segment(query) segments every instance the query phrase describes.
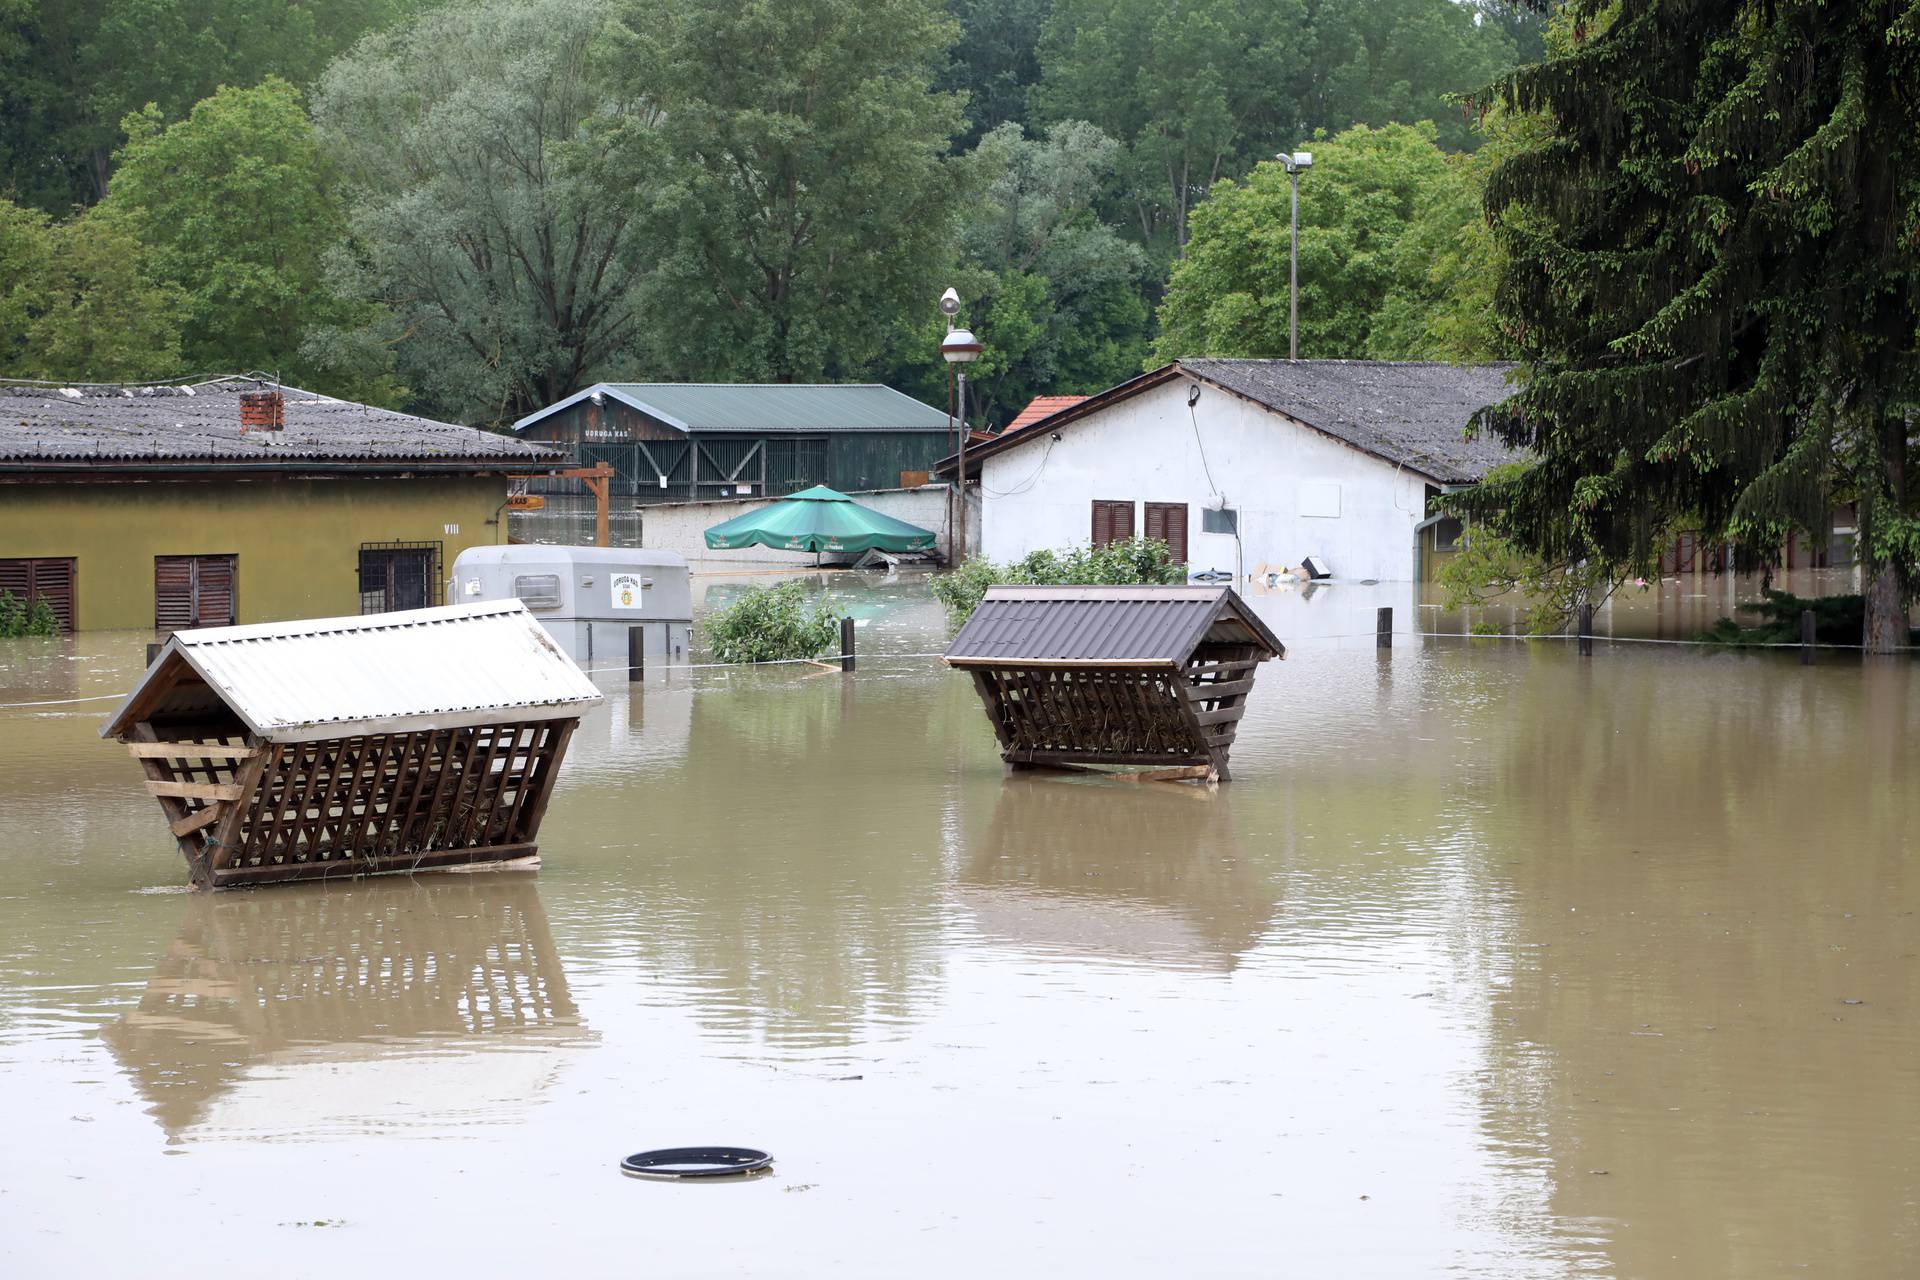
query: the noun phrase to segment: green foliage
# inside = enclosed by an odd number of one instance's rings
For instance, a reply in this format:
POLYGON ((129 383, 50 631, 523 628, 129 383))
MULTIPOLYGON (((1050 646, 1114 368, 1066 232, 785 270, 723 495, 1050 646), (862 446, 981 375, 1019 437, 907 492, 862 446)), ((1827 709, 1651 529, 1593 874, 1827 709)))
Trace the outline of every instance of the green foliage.
POLYGON ((947 9, 961 27, 950 67, 940 79, 939 88, 965 92, 968 129, 961 141, 962 149, 974 147, 985 134, 1007 123, 1026 124, 1030 91, 1040 78, 1038 44, 1041 28, 1052 6, 1051 0, 948 0, 947 9))
POLYGON ((730 605, 712 612, 702 625, 715 660, 725 663, 750 663, 815 657, 837 644, 840 621, 825 598, 815 598, 809 606, 807 593, 801 583, 791 581, 775 587, 751 587, 730 605))
MULTIPOLYGON (((1436 278, 1435 265, 1478 219, 1467 160, 1442 153, 1433 125, 1353 127, 1314 146, 1314 166, 1304 178, 1300 214, 1300 353, 1303 358, 1430 358, 1448 354, 1434 331, 1455 277, 1436 278)), ((1160 315, 1159 356, 1285 356, 1288 351, 1292 181, 1276 161, 1257 166, 1244 183, 1222 182, 1195 212, 1187 257, 1176 265, 1160 315)))
POLYGON ((1011 564, 997 564, 981 558, 969 559, 952 571, 933 577, 931 587, 953 621, 963 620, 974 611, 991 585, 1175 585, 1187 582, 1186 566, 1172 560, 1170 545, 1161 540, 1135 537, 1099 547, 1076 546, 1061 552, 1042 548, 1011 564))
POLYGON ((658 113, 619 89, 594 53, 612 25, 613 0, 471 0, 431 10, 400 28, 368 38, 330 68, 315 96, 315 123, 346 184, 351 243, 329 259, 332 284, 345 297, 381 308, 311 335, 307 350, 316 358, 348 363, 392 346, 401 376, 427 410, 458 419, 507 419, 550 403, 603 375, 628 376, 641 322, 638 216, 649 164, 621 164, 606 138, 630 124, 644 133, 658 113))
POLYGON ((111 212, 98 208, 56 224, 38 212, 0 200, 0 376, 91 381, 145 380, 178 374, 183 300, 177 290, 154 280, 145 248, 111 212))
POLYGON ((275 75, 297 84, 310 83, 333 56, 359 37, 429 0, 328 0, 324 3, 288 3, 284 0, 0 0, 0 169, 11 196, 56 216, 107 195, 124 117, 153 103, 161 122, 174 122, 223 85, 247 87, 275 75))
POLYGON ((7 590, 0 590, 0 638, 39 637, 55 636, 60 632, 57 618, 44 600, 36 600, 31 607, 7 590))
POLYGON ((1907 599, 1913 547, 1897 533, 1914 515, 1912 436, 1906 423, 1920 378, 1920 260, 1913 234, 1920 221, 1920 39, 1910 5, 1894 0, 1706 0, 1570 0, 1547 59, 1491 86, 1480 98, 1540 121, 1540 138, 1501 160, 1488 180, 1484 202, 1502 255, 1495 304, 1527 367, 1521 391, 1483 419, 1487 429, 1538 454, 1538 466, 1472 495, 1465 504, 1538 557, 1650 568, 1658 530, 1684 512, 1709 536, 1736 542, 1747 564, 1775 556, 1789 530, 1822 528, 1837 493, 1859 500, 1869 591, 1867 634, 1890 643, 1907 599))
POLYGON ((933 273, 952 230, 954 184, 941 158, 962 124, 960 95, 932 90, 958 29, 934 0, 637 0, 626 5, 623 32, 611 58, 635 98, 644 97, 658 115, 623 129, 626 173, 651 176, 643 212, 652 267, 641 293, 650 314, 672 317, 650 332, 650 356, 662 373, 692 379, 813 380, 871 367, 884 353, 888 318, 927 306, 939 290, 933 273))
POLYGON ((223 88, 195 105, 186 119, 168 127, 156 106, 130 116, 122 123, 129 140, 119 153, 112 191, 99 210, 109 213, 144 245, 154 272, 184 295, 186 311, 181 357, 190 373, 265 371, 305 386, 318 371, 299 357, 300 336, 310 324, 339 320, 343 310, 322 284, 322 260, 345 228, 337 191, 296 90, 284 80, 270 78, 251 90, 223 88))
POLYGON ((1762 601, 1740 603, 1737 611, 1759 615, 1760 622, 1745 628, 1732 618, 1722 618, 1696 639, 1734 646, 1800 644, 1801 613, 1810 609, 1815 614, 1815 640, 1822 644, 1854 645, 1860 642, 1866 609, 1864 597, 1858 594, 1804 598, 1780 590, 1764 589, 1762 601))

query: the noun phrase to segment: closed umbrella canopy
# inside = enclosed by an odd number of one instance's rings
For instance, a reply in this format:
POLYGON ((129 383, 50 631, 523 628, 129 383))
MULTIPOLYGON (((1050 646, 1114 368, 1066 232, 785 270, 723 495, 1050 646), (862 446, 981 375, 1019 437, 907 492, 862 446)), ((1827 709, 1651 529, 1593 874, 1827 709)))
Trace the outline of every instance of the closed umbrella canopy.
POLYGON ((747 513, 706 530, 706 545, 711 549, 734 549, 756 544, 782 550, 858 553, 873 550, 899 553, 931 550, 936 534, 856 503, 845 495, 823 486, 815 486, 761 509, 747 513))

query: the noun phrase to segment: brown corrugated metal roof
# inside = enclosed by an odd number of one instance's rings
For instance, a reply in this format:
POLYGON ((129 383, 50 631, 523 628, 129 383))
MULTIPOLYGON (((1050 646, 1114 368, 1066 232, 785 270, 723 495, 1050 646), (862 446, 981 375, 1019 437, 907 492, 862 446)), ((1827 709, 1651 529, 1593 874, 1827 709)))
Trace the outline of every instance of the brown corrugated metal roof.
POLYGON ((1230 588, 1190 586, 994 586, 955 637, 944 657, 950 665, 963 666, 1008 663, 1057 663, 1183 665, 1217 623, 1239 624, 1240 637, 1284 657, 1284 646, 1230 588))

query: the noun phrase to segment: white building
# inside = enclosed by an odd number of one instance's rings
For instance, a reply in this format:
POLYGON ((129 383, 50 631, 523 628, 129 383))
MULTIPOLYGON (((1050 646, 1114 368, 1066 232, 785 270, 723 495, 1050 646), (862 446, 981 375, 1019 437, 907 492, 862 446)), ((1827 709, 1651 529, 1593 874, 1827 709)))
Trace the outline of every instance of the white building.
POLYGON ((1490 438, 1466 439, 1464 430, 1473 412, 1510 394, 1506 365, 1462 366, 1401 362, 1184 359, 969 448, 968 474, 978 475, 982 497, 981 553, 996 562, 1016 559, 1038 549, 1105 542, 1138 534, 1166 539, 1194 573, 1216 570, 1243 583, 1317 559, 1339 580, 1407 581, 1419 577, 1420 545, 1447 547, 1458 525, 1435 514, 1431 500, 1445 490, 1477 483, 1493 467, 1518 456, 1490 438))

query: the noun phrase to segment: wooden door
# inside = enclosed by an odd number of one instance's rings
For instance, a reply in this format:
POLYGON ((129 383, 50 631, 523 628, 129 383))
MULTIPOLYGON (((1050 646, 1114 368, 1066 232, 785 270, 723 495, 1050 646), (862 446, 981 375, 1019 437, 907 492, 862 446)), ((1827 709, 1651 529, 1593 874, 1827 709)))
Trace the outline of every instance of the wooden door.
POLYGON ((159 556, 155 558, 155 629, 164 632, 201 627, 233 626, 236 617, 235 598, 236 557, 232 555, 194 555, 190 556, 159 556))
POLYGON ((1170 549, 1173 562, 1184 565, 1188 562, 1188 507, 1184 504, 1150 502, 1145 504, 1145 537, 1166 542, 1170 549))
POLYGON ((63 634, 74 629, 75 559, 70 557, 0 559, 0 591, 8 592, 31 609, 36 603, 45 602, 55 617, 63 634))
POLYGON ((1094 500, 1092 504, 1092 545, 1096 548, 1103 547, 1113 542, 1129 539, 1134 535, 1134 504, 1130 501, 1112 501, 1094 500))

